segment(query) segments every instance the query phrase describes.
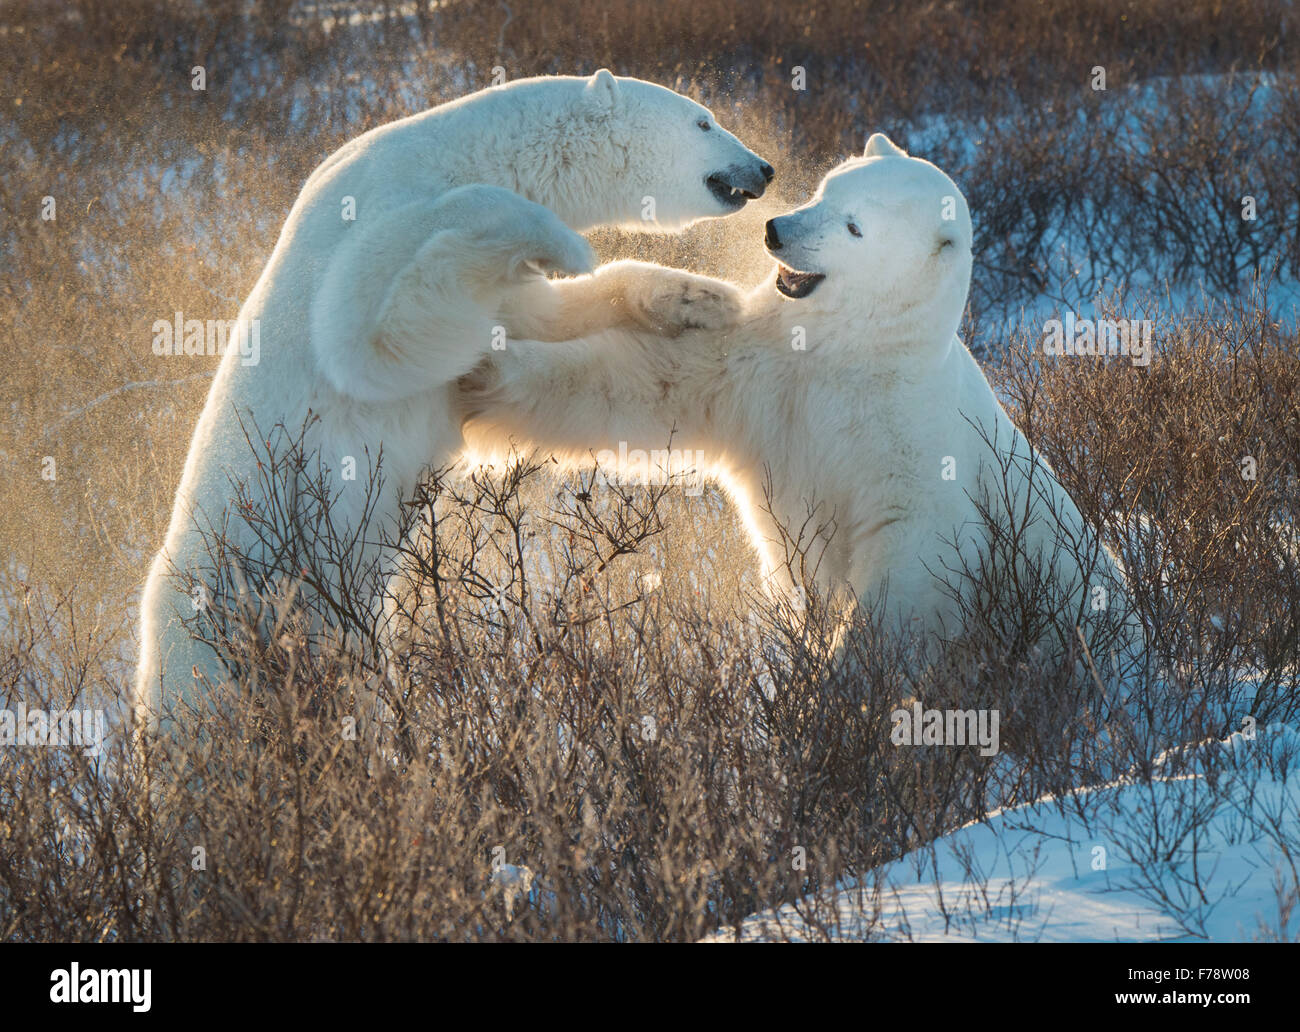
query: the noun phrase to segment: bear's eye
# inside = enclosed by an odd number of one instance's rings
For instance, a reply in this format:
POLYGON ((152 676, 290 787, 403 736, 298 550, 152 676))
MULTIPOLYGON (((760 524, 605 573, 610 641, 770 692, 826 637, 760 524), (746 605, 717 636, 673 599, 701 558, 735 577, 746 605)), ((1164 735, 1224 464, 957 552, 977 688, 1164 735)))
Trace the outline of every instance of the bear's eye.
POLYGON ((711 125, 708 120, 702 119, 697 122, 697 126, 702 130, 706 132, 711 131, 711 125))
POLYGON ((862 234, 858 226, 854 223, 851 222, 847 224, 847 228, 851 235, 855 237, 861 237, 862 234))

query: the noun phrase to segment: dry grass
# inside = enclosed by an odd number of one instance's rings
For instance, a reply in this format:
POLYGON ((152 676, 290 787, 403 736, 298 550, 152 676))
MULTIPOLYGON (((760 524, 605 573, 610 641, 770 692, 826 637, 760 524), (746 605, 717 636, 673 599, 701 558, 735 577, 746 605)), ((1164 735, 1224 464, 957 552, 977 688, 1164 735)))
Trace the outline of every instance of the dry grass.
MULTIPOLYGON (((0 785, 2 935, 20 939, 693 939, 765 906, 823 892, 988 810, 1067 788, 1095 773, 1147 768, 1160 745, 1233 730, 1247 712, 1262 721, 1296 719, 1300 554, 1277 523, 1295 519, 1297 345, 1250 311, 1166 323, 1151 367, 1049 363, 1014 348, 999 376, 1033 438, 1131 564, 1135 596, 1153 645, 1153 670, 1128 680, 1135 700, 1119 712, 1092 688, 1107 670, 1029 651, 1000 630, 1041 617, 1042 597, 1020 596, 1021 617, 970 621, 963 639, 948 646, 881 634, 866 613, 848 666, 829 666, 831 629, 816 597, 794 623, 753 600, 693 587, 679 564, 691 542, 663 541, 681 499, 674 488, 623 490, 579 480, 555 493, 532 463, 455 488, 434 548, 411 554, 426 601, 418 632, 387 663, 362 592, 281 591, 274 624, 221 605, 205 631, 240 672, 241 691, 216 689, 202 711, 177 714, 186 731, 140 758, 118 737, 98 762, 69 749, 17 749, 0 785), (991 762, 963 749, 900 750, 890 743, 891 710, 908 699, 1002 712, 1002 754, 991 762), (495 862, 528 867, 537 880, 509 917, 491 879, 495 862), (1235 474, 1244 440, 1263 460, 1254 482, 1235 474), (671 546, 663 584, 648 579, 655 544, 671 546), (1199 427, 1221 432, 1209 456, 1199 427)), ((113 697, 115 683, 93 640, 30 597, 9 626, 0 702, 58 709, 113 697)), ((301 547, 331 564, 349 561, 326 521, 301 547)), ((819 934, 836 934, 829 913, 811 908, 819 934)), ((1064 608, 1045 617, 1073 626, 1064 608)), ((1175 807, 1170 822, 1195 820, 1175 807)))

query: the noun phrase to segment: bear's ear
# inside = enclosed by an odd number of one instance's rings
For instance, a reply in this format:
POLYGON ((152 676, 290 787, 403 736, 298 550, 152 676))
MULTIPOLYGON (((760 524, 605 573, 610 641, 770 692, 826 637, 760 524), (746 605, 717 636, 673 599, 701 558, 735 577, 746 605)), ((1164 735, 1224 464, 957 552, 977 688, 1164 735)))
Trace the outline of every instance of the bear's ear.
POLYGON ((887 156, 908 157, 907 152, 898 147, 883 133, 875 132, 868 140, 864 152, 864 157, 887 156))
POLYGON ((612 107, 618 93, 618 82, 614 75, 607 69, 601 68, 588 79, 584 91, 585 97, 599 106, 606 109, 612 107))

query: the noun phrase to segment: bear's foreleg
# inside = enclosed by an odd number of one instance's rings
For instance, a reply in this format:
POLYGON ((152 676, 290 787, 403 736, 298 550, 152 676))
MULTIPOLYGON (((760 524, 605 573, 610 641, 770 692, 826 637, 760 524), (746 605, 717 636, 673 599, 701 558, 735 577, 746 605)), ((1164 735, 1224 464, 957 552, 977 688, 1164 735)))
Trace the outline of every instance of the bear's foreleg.
POLYGON ((505 298, 523 284, 543 282, 545 272, 578 274, 590 271, 594 259, 588 243, 545 208, 502 188, 478 185, 453 189, 436 202, 411 204, 361 226, 336 250, 312 306, 310 342, 321 372, 339 393, 365 402, 390 403, 451 383, 475 364, 505 332, 497 313, 505 298))
POLYGON ((731 283, 681 270, 637 261, 618 261, 601 267, 593 275, 565 280, 541 280, 523 283, 507 294, 500 313, 509 337, 551 342, 571 340, 616 327, 648 330, 664 336, 676 336, 688 329, 727 330, 737 325, 743 312, 743 294, 731 283))

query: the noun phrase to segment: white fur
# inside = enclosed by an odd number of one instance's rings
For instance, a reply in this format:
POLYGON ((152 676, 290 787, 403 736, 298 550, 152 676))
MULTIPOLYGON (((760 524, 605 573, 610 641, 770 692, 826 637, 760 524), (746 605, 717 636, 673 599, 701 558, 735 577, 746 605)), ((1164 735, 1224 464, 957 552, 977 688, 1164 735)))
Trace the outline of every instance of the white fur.
MULTIPOLYGON (((513 318, 538 338, 554 332, 569 336, 624 323, 673 331, 729 320, 737 306, 729 290, 697 290, 698 276, 650 267, 621 267, 572 281, 547 282, 539 271, 586 272, 592 252, 576 231, 603 224, 664 231, 737 210, 743 199, 719 200, 705 181, 716 173, 753 195, 760 194, 772 170, 718 125, 706 108, 665 88, 601 71, 589 79, 556 77, 526 80, 491 89, 366 133, 330 156, 311 176, 290 212, 276 248, 241 312, 242 321, 260 321, 261 362, 247 367, 233 349, 222 363, 195 432, 163 548, 152 566, 143 598, 141 654, 135 684, 137 702, 152 709, 193 690, 193 667, 215 680, 223 675, 210 649, 192 640, 181 620, 194 612, 173 571, 196 572, 209 565, 201 529, 220 524, 233 496, 232 482, 253 479, 255 458, 242 427, 268 434, 279 423, 294 435, 314 416, 304 444, 335 474, 350 455, 359 469, 356 481, 336 480, 335 526, 355 529, 363 522, 366 469, 382 450, 385 489, 362 537, 371 551, 427 468, 451 463, 463 444, 450 384, 489 350, 507 291, 513 318), (640 268, 632 295, 625 294, 628 268, 640 268), (356 221, 343 220, 345 197, 355 202, 356 221)), ((227 526, 235 546, 252 548, 252 539, 236 516, 227 526)))
MULTIPOLYGON (((484 447, 508 437, 551 449, 576 464, 605 449, 674 447, 699 452, 737 504, 769 574, 782 572, 781 528, 819 527, 825 552, 814 579, 821 591, 872 603, 884 592, 896 620, 920 619, 928 631, 958 632, 956 605, 934 574, 978 565, 985 540, 975 499, 988 495, 999 513, 1000 461, 1011 465, 1012 505, 1032 499, 1037 518, 1028 531, 1028 549, 1058 562, 1058 581, 1083 605, 1086 587, 1080 566, 1056 548, 1089 534, 1078 509, 1006 414, 972 355, 956 335, 970 283, 972 231, 966 200, 946 174, 876 135, 863 155, 831 171, 809 204, 770 223, 781 245, 771 254, 791 269, 826 276, 808 296, 792 300, 777 291, 777 272, 748 297, 740 324, 730 332, 693 332, 673 339, 620 327, 556 345, 513 340, 461 382, 471 419, 466 437, 484 447), (772 512, 764 512, 764 483, 770 475, 772 512), (957 478, 942 478, 949 459, 957 478)), ((1122 581, 1108 555, 1100 563, 1111 592, 1122 581)))

